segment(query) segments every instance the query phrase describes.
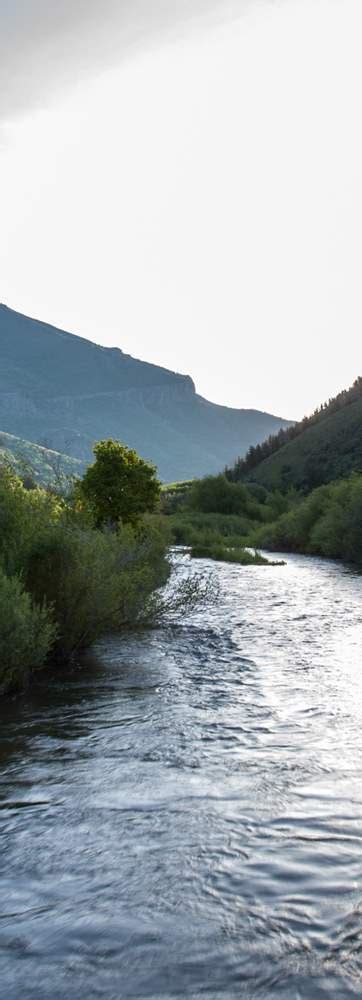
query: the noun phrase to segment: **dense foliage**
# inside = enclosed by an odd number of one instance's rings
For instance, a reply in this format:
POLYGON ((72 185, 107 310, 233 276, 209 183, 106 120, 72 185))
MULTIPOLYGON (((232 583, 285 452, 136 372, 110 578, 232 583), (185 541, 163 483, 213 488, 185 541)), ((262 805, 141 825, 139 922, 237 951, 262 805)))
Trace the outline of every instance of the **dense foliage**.
POLYGON ((269 492, 257 484, 233 484, 220 477, 210 477, 195 483, 188 489, 181 507, 168 517, 174 543, 190 547, 193 555, 244 563, 248 562, 248 549, 262 548, 273 551, 293 551, 339 558, 362 564, 362 474, 355 472, 350 476, 315 489, 307 497, 294 489, 285 494, 275 491, 269 492))
POLYGON ((26 682, 30 670, 43 665, 54 643, 56 636, 56 626, 46 606, 34 604, 29 593, 24 590, 21 580, 16 576, 9 578, 0 570, 0 692, 6 690, 23 686, 26 682))
POLYGON ((343 392, 320 407, 310 416, 270 437, 264 442, 249 449, 247 455, 236 462, 233 468, 225 470, 227 479, 232 482, 255 480, 268 488, 286 490, 292 485, 307 492, 317 486, 348 474, 355 469, 362 468, 362 436, 361 432, 362 410, 362 379, 360 376, 350 389, 343 392))
POLYGON ((250 521, 257 520, 264 521, 286 509, 286 503, 281 495, 276 493, 270 494, 262 487, 256 484, 245 484, 229 482, 224 474, 216 476, 208 476, 203 479, 194 481, 186 497, 185 508, 189 510, 206 514, 239 515, 250 521))
POLYGON ((166 504, 162 503, 162 510, 169 515, 167 519, 171 529, 174 543, 190 547, 193 557, 205 557, 239 563, 245 565, 255 563, 261 564, 266 562, 261 557, 245 548, 249 534, 254 529, 255 525, 273 520, 283 511, 288 510, 288 500, 279 493, 270 494, 262 487, 254 484, 248 485, 230 483, 223 474, 216 476, 209 476, 183 485, 172 504, 167 497, 166 504))
POLYGON ((190 546, 192 554, 243 562, 247 560, 249 547, 262 547, 276 551, 296 551, 340 558, 362 565, 362 380, 360 376, 351 388, 322 406, 310 417, 270 438, 263 444, 250 449, 245 459, 240 460, 223 475, 211 476, 186 484, 173 485, 163 510, 168 514, 175 543, 190 546))
MULTIPOLYGON (((112 529, 99 526, 99 518, 76 501, 60 497, 50 490, 38 488, 26 489, 22 481, 6 466, 0 469, 0 691, 22 687, 32 670, 42 666, 50 656, 53 661, 68 661, 83 648, 108 631, 122 629, 147 618, 155 591, 165 583, 169 575, 168 538, 160 521, 139 517, 130 524, 112 523, 112 529)), ((139 506, 145 506, 143 497, 139 506)))
POLYGON ((273 551, 292 551, 338 558, 362 564, 362 475, 356 473, 346 479, 317 488, 308 497, 299 499, 288 512, 279 517, 276 521, 255 530, 251 535, 251 541, 273 551))
POLYGON ((153 511, 160 496, 160 484, 157 479, 154 466, 140 458, 135 451, 117 441, 107 440, 98 442, 94 448, 95 462, 89 466, 78 487, 78 495, 88 503, 93 514, 97 528, 106 525, 113 526, 120 521, 127 523, 137 523, 141 515, 153 511))

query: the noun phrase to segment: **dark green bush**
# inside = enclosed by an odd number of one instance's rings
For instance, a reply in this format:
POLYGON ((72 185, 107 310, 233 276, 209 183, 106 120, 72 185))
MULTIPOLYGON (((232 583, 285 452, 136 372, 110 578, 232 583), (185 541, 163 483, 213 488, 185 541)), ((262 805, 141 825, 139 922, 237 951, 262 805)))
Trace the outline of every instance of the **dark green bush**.
POLYGON ((26 684, 31 671, 43 666, 56 638, 56 629, 50 613, 44 604, 39 606, 32 602, 30 595, 24 591, 21 581, 17 577, 7 578, 0 570, 0 693, 23 688, 26 684))
POLYGON ((191 509, 202 513, 239 514, 245 513, 249 504, 257 508, 256 503, 244 485, 229 482, 223 474, 216 476, 207 476, 200 480, 195 480, 187 495, 187 506, 191 509))
POLYGON ((223 543, 227 538, 229 544, 241 544, 241 540, 246 538, 254 524, 250 519, 236 515, 206 514, 191 511, 172 515, 167 519, 174 543, 178 545, 207 544, 211 541, 223 543))
POLYGON ((197 545, 192 548, 191 552, 192 558, 207 558, 212 560, 238 564, 239 565, 268 565, 268 560, 257 552, 253 552, 242 548, 231 549, 221 545, 197 545))
POLYGON ((58 633, 53 656, 59 660, 68 660, 108 631, 114 631, 135 623, 145 612, 147 601, 152 591, 166 581, 169 573, 164 536, 150 524, 134 529, 125 526, 116 532, 79 528, 76 524, 61 520, 35 542, 29 555, 24 576, 25 586, 36 602, 46 601, 52 605, 58 633))
POLYGON ((167 553, 169 537, 161 519, 140 517, 134 525, 121 525, 116 529, 95 529, 90 512, 78 505, 76 500, 62 499, 50 491, 40 489, 26 490, 19 478, 6 468, 0 470, 0 561, 1 583, 0 636, 0 690, 23 684, 30 670, 42 664, 50 652, 52 660, 67 661, 103 634, 137 624, 140 620, 149 620, 151 612, 151 595, 166 582, 170 569, 167 553))
POLYGON ((292 551, 343 559, 362 564, 362 474, 355 473, 346 479, 320 487, 312 492, 308 497, 299 499, 290 511, 282 515, 272 523, 250 532, 250 541, 273 551, 292 551))
POLYGON ((48 529, 50 524, 57 522, 64 509, 64 503, 52 493, 40 488, 32 490, 27 490, 20 479, 6 467, 0 467, 0 566, 8 576, 21 573, 25 565, 34 540, 39 538, 48 529))

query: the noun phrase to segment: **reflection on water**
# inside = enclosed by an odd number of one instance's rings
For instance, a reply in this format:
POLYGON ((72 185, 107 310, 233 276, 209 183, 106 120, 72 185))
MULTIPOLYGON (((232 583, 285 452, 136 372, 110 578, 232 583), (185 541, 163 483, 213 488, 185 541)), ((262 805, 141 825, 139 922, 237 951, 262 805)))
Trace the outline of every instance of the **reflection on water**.
POLYGON ((1 838, 0 977, 2 995, 8 1000, 150 997, 274 998, 345 998, 362 996, 362 675, 361 670, 362 578, 351 570, 329 562, 292 556, 283 568, 215 566, 221 585, 220 603, 179 626, 102 643, 75 676, 55 676, 51 691, 43 682, 23 700, 5 703, 1 710, 0 834, 1 838))

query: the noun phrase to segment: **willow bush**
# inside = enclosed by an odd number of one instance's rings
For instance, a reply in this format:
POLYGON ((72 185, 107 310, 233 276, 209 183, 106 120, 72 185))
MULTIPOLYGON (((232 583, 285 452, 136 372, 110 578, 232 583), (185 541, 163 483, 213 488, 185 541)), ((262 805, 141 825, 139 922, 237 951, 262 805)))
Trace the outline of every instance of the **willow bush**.
POLYGON ((205 598, 205 587, 197 580, 190 586, 180 579, 171 595, 164 596, 163 590, 170 576, 172 560, 169 555, 171 534, 165 518, 150 512, 156 502, 159 488, 153 470, 131 453, 132 463, 128 506, 122 506, 122 489, 115 490, 120 475, 119 464, 124 457, 122 447, 110 448, 111 442, 105 442, 108 474, 108 459, 112 458, 112 510, 106 508, 103 518, 79 483, 68 496, 59 496, 50 488, 41 488, 29 480, 26 486, 8 467, 0 467, 0 693, 25 686, 32 671, 50 662, 61 664, 74 660, 82 650, 107 633, 153 624, 176 611, 181 614, 205 598), (134 468, 142 480, 139 497, 133 495, 136 485, 134 468))
POLYGON ((66 498, 58 496, 51 490, 37 487, 27 489, 19 478, 6 466, 0 469, 0 692, 25 685, 30 671, 45 664, 49 659, 58 662, 71 660, 83 649, 105 633, 132 626, 149 614, 148 605, 150 595, 165 583, 170 573, 167 533, 157 519, 139 517, 136 523, 97 527, 91 510, 80 503, 76 496, 66 498))
POLYGON ((318 488, 305 498, 300 497, 291 511, 282 515, 272 523, 257 529, 250 534, 250 544, 255 544, 274 551, 292 551, 347 560, 362 565, 362 473, 355 472, 349 477, 318 488))
POLYGON ((51 613, 45 604, 37 605, 33 602, 29 594, 25 591, 21 582, 17 577, 8 578, 0 571, 0 693, 24 688, 28 682, 30 671, 43 666, 52 648, 56 638, 56 627, 51 613))
POLYGON ((61 519, 36 541, 30 551, 24 577, 26 588, 37 603, 47 601, 52 607, 58 630, 53 656, 57 660, 69 661, 76 654, 109 631, 117 631, 136 623, 144 614, 148 599, 153 590, 167 581, 169 570, 164 537, 149 524, 137 529, 125 525, 116 532, 79 527, 76 522, 61 519))

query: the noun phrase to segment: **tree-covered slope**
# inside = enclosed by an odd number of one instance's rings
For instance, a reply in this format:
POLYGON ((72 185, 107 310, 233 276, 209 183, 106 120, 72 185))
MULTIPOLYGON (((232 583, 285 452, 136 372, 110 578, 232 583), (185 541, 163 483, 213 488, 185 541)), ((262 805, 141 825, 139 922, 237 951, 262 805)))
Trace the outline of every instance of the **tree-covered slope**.
POLYGON ((118 349, 100 347, 89 341, 27 317, 0 305, 0 426, 5 431, 87 462, 91 459, 93 442, 106 438, 119 439, 157 465, 161 478, 166 481, 185 479, 219 470, 249 448, 290 422, 256 410, 233 409, 211 403, 197 394, 192 378, 135 359, 118 349))
POLYGON ((49 449, 44 448, 33 443, 4 432, 0 432, 0 465, 10 466, 14 471, 26 479, 31 477, 37 484, 46 485, 55 484, 59 480, 63 482, 75 476, 79 477, 83 472, 83 464, 77 460, 49 449))
POLYGON ((233 481, 253 481, 259 483, 269 489, 286 489, 292 485, 307 492, 320 485, 348 475, 352 472, 362 470, 362 379, 358 379, 352 388, 329 402, 309 418, 271 438, 259 447, 250 450, 245 459, 240 460, 227 474, 233 481))

